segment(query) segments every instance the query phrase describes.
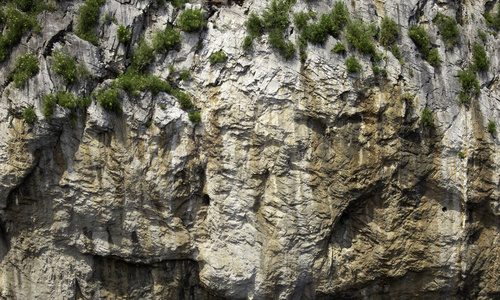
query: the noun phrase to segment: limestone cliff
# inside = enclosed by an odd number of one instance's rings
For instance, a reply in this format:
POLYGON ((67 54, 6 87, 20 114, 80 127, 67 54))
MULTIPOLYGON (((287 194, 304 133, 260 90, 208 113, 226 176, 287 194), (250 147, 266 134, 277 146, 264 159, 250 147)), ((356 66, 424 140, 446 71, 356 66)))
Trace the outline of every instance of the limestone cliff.
MULTIPOLYGON (((268 41, 269 31, 253 40, 253 49, 246 51, 241 47, 248 30, 245 23, 252 11, 261 16, 271 2, 252 0, 236 3, 189 3, 184 6, 150 0, 107 0, 100 4, 95 45, 75 35, 82 0, 52 1, 35 16, 40 27, 27 30, 0 65, 1 100, 0 115, 0 299, 498 299, 500 295, 500 272, 499 139, 487 130, 488 122, 498 120, 500 112, 498 37, 483 16, 484 11, 496 12, 497 1, 405 0, 373 0, 345 1, 350 17, 379 26, 385 17, 399 24, 399 59, 372 36, 378 59, 354 50, 347 40, 345 30, 321 43, 309 43, 301 50, 308 55, 300 59, 298 46, 292 58, 286 59, 268 41), (130 93, 118 87, 121 113, 106 110, 95 100, 99 90, 116 86, 116 78, 129 69, 140 38, 151 44, 156 32, 172 25, 181 34, 177 49, 156 54, 145 70, 189 95, 202 120, 194 124, 172 93, 143 90, 130 93), (476 72, 480 90, 464 104, 457 102, 462 88, 457 73, 472 67, 474 43, 483 44, 489 61, 488 70, 476 72), (54 70, 55 51, 64 51, 91 75, 69 84, 54 70), (72 109, 56 104, 51 119, 43 113, 46 96, 59 90, 92 99, 89 105, 72 109), (433 67, 419 51, 407 31, 416 24, 425 28, 443 63, 433 67), (30 52, 38 59, 39 71, 18 89, 11 76, 19 56, 30 52), (453 48, 445 44, 435 18, 440 13, 455 18, 461 34, 453 48), (191 32, 177 29, 182 10, 201 7, 207 26, 191 32), (348 73, 345 62, 353 54, 363 67, 358 73, 348 73), (131 39, 123 44, 117 38, 117 28, 121 24, 130 29, 131 39), (420 119, 425 106, 431 110, 435 126, 424 126, 420 119), (228 61, 210 64, 209 55, 222 49, 228 61), (22 114, 32 106, 37 118, 30 124, 22 114), (330 51, 340 41, 348 47, 345 55, 330 51), (179 70, 190 70, 190 78, 181 78, 179 70), (483 42, 477 35, 479 28, 485 35, 483 42)), ((286 40, 298 45, 301 33, 293 21, 294 12, 317 12, 317 17, 331 10, 336 1, 298 0, 289 4, 290 22, 282 32, 286 40)), ((4 36, 10 26, 3 24, 4 36)))

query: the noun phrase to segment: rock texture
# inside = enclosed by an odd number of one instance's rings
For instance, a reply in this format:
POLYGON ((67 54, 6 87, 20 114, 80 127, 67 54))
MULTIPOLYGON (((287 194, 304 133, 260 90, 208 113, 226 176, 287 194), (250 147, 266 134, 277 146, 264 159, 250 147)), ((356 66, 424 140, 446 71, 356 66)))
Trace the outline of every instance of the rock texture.
MULTIPOLYGON (((466 106, 456 102, 460 88, 456 72, 469 66, 478 27, 488 33, 482 14, 497 1, 346 0, 351 16, 379 24, 384 16, 396 20, 401 27, 399 44, 404 63, 378 44, 376 50, 386 55, 382 63, 388 78, 373 75, 370 58, 357 54, 364 68, 357 76, 346 73, 345 58, 330 51, 338 40, 330 36, 324 45, 308 45, 306 61, 284 59, 268 44, 266 36, 255 40, 252 52, 241 50, 248 13, 261 11, 269 5, 265 1, 249 0, 240 5, 209 7, 204 3, 186 5, 204 8, 208 21, 207 30, 181 34, 181 49, 157 56, 148 71, 172 82, 191 95, 202 116, 201 123, 194 125, 171 94, 143 92, 133 96, 121 91, 122 115, 106 111, 96 103, 76 111, 76 122, 70 122, 70 110, 58 106, 51 121, 41 113, 43 95, 65 89, 77 94, 112 85, 112 80, 129 65, 134 43, 142 36, 150 41, 154 32, 176 22, 179 12, 169 2, 108 0, 100 8, 101 19, 107 13, 132 30, 132 40, 125 46, 116 37, 117 24, 100 21, 98 47, 82 40, 72 32, 81 1, 58 1, 54 12, 44 11, 37 17, 42 26, 40 34, 27 34, 0 66, 3 91, 0 106, 0 295, 2 299, 447 299, 494 299, 500 297, 500 264, 499 143, 497 135, 486 132, 487 121, 500 119, 498 38, 489 33, 485 45, 490 61, 489 71, 478 74, 482 92, 466 106), (67 87, 50 66, 52 49, 64 49, 91 72, 92 78, 67 87), (416 23, 425 25, 444 62, 436 69, 423 60, 408 35, 408 28, 416 23), (7 79, 17 56, 30 51, 38 57, 41 71, 19 90, 7 79), (459 45, 447 50, 432 19, 438 12, 457 17, 461 34, 459 45), (418 123, 422 109, 427 106, 433 111, 437 126, 429 128, 418 123), (209 64, 208 55, 222 49, 228 56, 227 63, 209 64), (182 81, 168 70, 170 65, 191 71, 191 80, 182 81), (22 120, 22 110, 34 106, 38 120, 31 125, 22 120), (195 51, 200 40, 204 48, 195 51)), ((333 1, 297 1, 291 11, 330 11, 333 1)), ((293 24, 285 32, 292 42, 299 38, 293 24)))

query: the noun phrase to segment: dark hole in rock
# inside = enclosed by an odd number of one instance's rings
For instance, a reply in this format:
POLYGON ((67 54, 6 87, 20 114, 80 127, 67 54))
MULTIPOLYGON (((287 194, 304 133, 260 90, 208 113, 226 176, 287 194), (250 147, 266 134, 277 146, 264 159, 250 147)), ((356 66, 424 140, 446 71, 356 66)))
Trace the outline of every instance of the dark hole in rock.
POLYGON ((204 194, 203 197, 203 205, 208 205, 206 206, 210 205, 210 197, 206 194, 204 194))

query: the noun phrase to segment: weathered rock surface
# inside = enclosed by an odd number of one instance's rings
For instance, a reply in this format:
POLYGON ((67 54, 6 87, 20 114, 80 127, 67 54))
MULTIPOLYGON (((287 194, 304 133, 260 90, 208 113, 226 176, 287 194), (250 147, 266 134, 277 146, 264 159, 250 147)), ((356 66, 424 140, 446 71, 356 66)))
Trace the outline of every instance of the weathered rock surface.
MULTIPOLYGON (((324 45, 309 45, 307 61, 286 60, 270 47, 265 36, 255 40, 252 52, 240 49, 246 31, 245 22, 250 12, 265 9, 266 1, 247 1, 239 5, 206 8, 208 20, 207 30, 181 34, 181 49, 157 56, 149 69, 152 74, 169 79, 191 96, 203 119, 195 126, 171 94, 143 92, 133 96, 121 91, 122 115, 106 111, 96 103, 73 112, 59 106, 49 121, 41 114, 43 95, 65 89, 77 94, 105 87, 129 65, 133 46, 141 36, 150 41, 154 32, 176 22, 179 12, 169 2, 108 0, 101 7, 101 19, 107 12, 132 30, 132 41, 124 46, 116 37, 117 24, 100 22, 98 47, 82 40, 72 33, 81 1, 58 1, 56 10, 40 14, 41 34, 24 37, 0 66, 3 90, 0 105, 0 298, 7 299, 495 299, 500 297, 500 264, 499 143, 497 135, 486 132, 486 124, 500 116, 498 38, 488 33, 485 47, 490 61, 489 71, 478 74, 482 92, 466 106, 456 104, 460 87, 456 72, 469 66, 478 27, 488 32, 482 14, 492 1, 346 1, 352 17, 379 24, 384 16, 392 18, 401 26, 399 44, 404 62, 398 61, 390 52, 377 45, 386 58, 382 62, 388 78, 373 75, 369 57, 358 55, 364 69, 357 75, 346 74, 345 57, 330 52, 338 40, 330 36, 324 45), (64 49, 91 72, 92 78, 67 87, 61 77, 51 69, 51 49, 64 49), (408 35, 409 26, 424 23, 444 62, 436 69, 423 60, 408 35), (17 56, 32 51, 39 59, 40 71, 19 90, 7 78, 17 56), (447 50, 432 19, 439 12, 457 17, 462 35, 458 46, 447 50), (430 128, 419 125, 420 112, 427 106, 433 111, 437 126, 430 128), (207 61, 211 53, 223 49, 229 61, 213 65, 207 61), (34 106, 38 119, 32 126, 23 121, 22 111, 34 106), (171 64, 178 70, 191 70, 191 80, 182 81, 168 70, 171 64), (71 113, 76 114, 76 122, 69 122, 71 113)), ((329 11, 334 2, 297 2, 291 11, 329 11)), ((292 24, 287 32, 292 42, 299 38, 292 24)))

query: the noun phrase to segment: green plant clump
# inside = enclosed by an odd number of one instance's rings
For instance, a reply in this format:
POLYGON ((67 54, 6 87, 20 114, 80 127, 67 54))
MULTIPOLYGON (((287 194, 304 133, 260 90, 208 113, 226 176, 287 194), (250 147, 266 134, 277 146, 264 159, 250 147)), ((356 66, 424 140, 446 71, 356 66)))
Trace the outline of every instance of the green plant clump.
POLYGON ((39 69, 38 62, 37 58, 31 53, 28 53, 21 56, 17 59, 13 72, 8 76, 14 81, 14 85, 16 88, 20 88, 24 86, 26 81, 31 77, 38 73, 39 69))
POLYGON ((149 90, 153 95, 157 95, 160 92, 165 92, 170 93, 173 91, 169 83, 153 75, 146 75, 140 74, 136 69, 130 69, 125 73, 118 77, 117 82, 120 87, 127 92, 132 93, 139 91, 144 91, 149 90))
POLYGON ((44 95, 42 109, 42 113, 47 119, 51 119, 53 114, 53 112, 57 103, 57 98, 56 96, 52 94, 44 95))
POLYGON ((457 26, 456 19, 445 15, 439 12, 434 19, 433 22, 437 25, 441 32, 441 35, 444 41, 447 48, 451 48, 459 42, 460 31, 457 26))
POLYGON ((70 84, 74 82, 77 77, 77 66, 76 62, 73 58, 66 54, 62 52, 55 52, 53 56, 55 58, 55 62, 53 66, 54 71, 62 76, 66 84, 70 84))
POLYGON ((391 46, 396 43, 399 33, 399 27, 394 20, 393 20, 389 18, 384 18, 381 25, 381 29, 379 33, 379 40, 381 45, 385 47, 387 47, 391 46))
POLYGON ((344 53, 346 52, 346 48, 344 44, 340 42, 338 42, 334 47, 332 50, 332 52, 337 53, 337 54, 344 53))
POLYGON ((332 31, 333 26, 331 16, 328 14, 323 14, 318 22, 312 24, 305 28, 305 33, 307 40, 313 43, 320 44, 325 42, 329 34, 333 34, 333 29, 332 31))
POLYGON ((458 151, 458 156, 462 159, 464 159, 466 157, 465 153, 461 152, 463 151, 458 151))
POLYGON ((25 121, 30 124, 34 122, 36 120, 36 116, 35 111, 32 107, 27 107, 29 108, 25 108, 22 114, 25 121))
POLYGON ((309 19, 313 18, 315 14, 313 13, 299 12, 294 15, 294 22, 295 26, 298 30, 302 30, 306 28, 308 23, 309 19))
POLYGON ((263 32, 263 22, 261 18, 256 14, 255 13, 251 13, 246 24, 247 29, 251 37, 253 38, 261 36, 263 32))
POLYGON ((349 23, 346 28, 346 37, 349 43, 358 51, 363 54, 367 54, 374 57, 376 53, 376 48, 372 41, 372 38, 375 32, 376 28, 372 24, 368 25, 360 20, 356 20, 349 23))
POLYGON ((139 71, 144 71, 145 69, 148 65, 154 58, 154 50, 145 40, 141 39, 138 44, 138 46, 134 52, 133 55, 131 67, 139 71))
POLYGON ((481 44, 477 43, 475 43, 473 47, 473 70, 478 71, 484 71, 488 70, 489 64, 487 54, 484 48, 481 44))
POLYGON ((76 96, 68 92, 64 91, 58 91, 56 94, 57 100, 57 104, 62 107, 64 107, 69 109, 73 109, 77 107, 77 100, 76 96))
POLYGON ((37 24, 35 19, 27 14, 20 11, 12 7, 9 7, 6 12, 3 18, 5 26, 3 33, 3 35, 0 35, 0 62, 6 59, 9 53, 9 47, 16 45, 20 41, 22 36, 37 24))
POLYGON ((96 46, 98 42, 98 39, 95 33, 95 27, 99 22, 99 15, 100 5, 106 1, 104 0, 86 0, 85 4, 80 7, 78 11, 78 19, 75 34, 81 38, 90 42, 96 46))
POLYGON ((339 33, 343 29, 345 25, 349 23, 350 19, 349 12, 347 7, 344 2, 340 1, 336 1, 330 15, 332 24, 331 22, 332 29, 331 27, 331 32, 334 37, 338 37, 339 33))
POLYGON ((461 83, 462 89, 459 94, 459 103, 468 103, 471 98, 476 95, 480 94, 480 87, 479 82, 476 75, 473 71, 466 70, 458 71, 458 75, 460 83, 461 83))
POLYGON ((200 112, 196 110, 193 110, 188 113, 188 114, 190 121, 194 123, 194 124, 198 124, 201 120, 201 116, 200 112))
POLYGON ((168 51, 175 49, 179 45, 180 41, 180 35, 178 31, 172 28, 167 27, 165 30, 156 32, 156 33, 153 39, 153 47, 157 52, 168 53, 168 51))
POLYGON ((478 29, 477 33, 479 38, 480 38, 483 43, 485 43, 487 41, 487 37, 486 33, 479 28, 478 29))
POLYGON ((189 109, 193 107, 193 103, 192 103, 191 99, 187 93, 182 92, 179 90, 174 90, 172 93, 177 99, 179 102, 182 109, 189 109))
POLYGON ((187 32, 194 32, 199 30, 204 27, 206 23, 204 20, 204 14, 201 10, 197 9, 194 10, 190 9, 186 9, 178 18, 178 20, 177 25, 183 30, 187 32))
POLYGON ((423 27, 419 26, 414 26, 410 28, 409 33, 410 38, 411 38, 424 58, 433 66, 439 66, 441 63, 441 58, 437 50, 432 47, 430 40, 426 31, 423 27))
POLYGON ((422 112, 420 123, 425 127, 433 127, 434 125, 434 119, 432 111, 427 107, 425 107, 422 112))
POLYGON ((119 42, 124 43, 128 42, 131 38, 131 30, 127 28, 122 24, 120 24, 117 30, 117 35, 119 42))
POLYGON ((179 74, 180 78, 184 81, 186 81, 190 78, 191 74, 189 70, 183 70, 179 72, 179 74))
POLYGON ((489 121, 487 127, 487 131, 492 134, 497 133, 496 127, 496 123, 493 121, 489 121))
POLYGON ((346 69, 348 73, 354 73, 359 72, 362 68, 361 64, 359 62, 354 56, 347 58, 345 63, 346 65, 346 69))
POLYGON ((100 105, 102 107, 106 110, 110 111, 114 111, 115 113, 119 113, 123 110, 119 101, 119 91, 116 87, 112 87, 108 89, 101 88, 98 92, 97 95, 97 101, 100 105))
POLYGON ((225 62, 228 60, 227 55, 221 50, 214 52, 209 56, 209 60, 211 64, 215 64, 225 62))
POLYGON ((30 13, 35 14, 39 13, 40 12, 46 8, 47 6, 44 1, 36 0, 15 0, 15 2, 17 6, 21 11, 30 13))
POLYGON ((496 31, 499 31, 500 29, 500 6, 498 6, 498 12, 494 14, 489 13, 491 12, 486 11, 483 16, 484 16, 487 25, 496 31))
POLYGON ((243 50, 247 51, 248 50, 252 49, 253 45, 253 38, 249 35, 244 38, 242 45, 243 50))

